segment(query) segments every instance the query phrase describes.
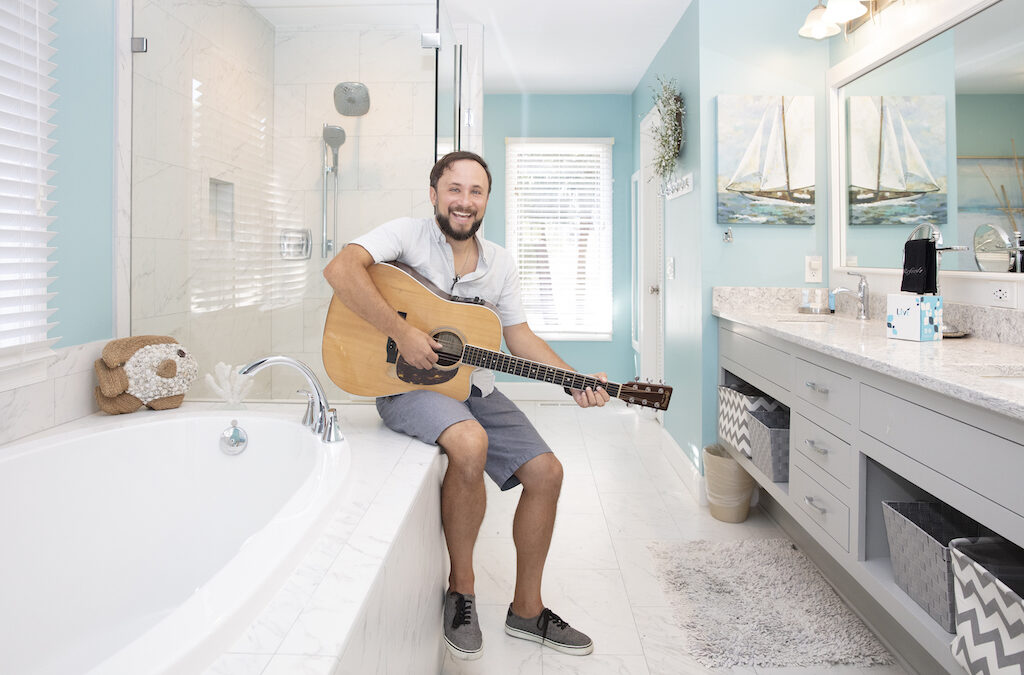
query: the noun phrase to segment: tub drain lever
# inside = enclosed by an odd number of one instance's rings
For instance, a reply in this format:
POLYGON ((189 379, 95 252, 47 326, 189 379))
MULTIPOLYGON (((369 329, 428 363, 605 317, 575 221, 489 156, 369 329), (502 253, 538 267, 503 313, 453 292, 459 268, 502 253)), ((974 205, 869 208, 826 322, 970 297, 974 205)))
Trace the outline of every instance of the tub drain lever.
POLYGON ((228 455, 237 455, 244 451, 247 445, 248 436, 245 430, 237 426, 237 420, 231 420, 230 426, 222 432, 220 439, 220 447, 223 452, 228 455))

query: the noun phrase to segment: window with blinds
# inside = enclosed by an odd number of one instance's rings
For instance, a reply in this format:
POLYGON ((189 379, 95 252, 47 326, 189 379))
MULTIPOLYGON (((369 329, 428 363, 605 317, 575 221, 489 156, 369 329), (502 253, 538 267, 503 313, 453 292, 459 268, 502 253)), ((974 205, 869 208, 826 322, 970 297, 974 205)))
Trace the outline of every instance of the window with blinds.
POLYGON ((52 105, 56 97, 51 90, 55 81, 50 75, 56 65, 51 60, 55 51, 50 45, 55 36, 50 29, 53 23, 54 0, 5 0, 0 7, 0 389, 8 389, 44 379, 52 344, 57 341, 48 337, 52 310, 47 306, 51 297, 47 287, 53 280, 48 274, 54 262, 46 260, 53 249, 48 247, 51 203, 49 196, 53 188, 49 183, 53 173, 49 167, 55 156, 50 152, 55 142, 50 137, 55 127, 48 122, 54 113, 52 105))
POLYGON ((540 336, 550 340, 612 340, 612 138, 508 138, 506 149, 506 240, 508 248, 517 259, 525 309, 530 327, 540 336))

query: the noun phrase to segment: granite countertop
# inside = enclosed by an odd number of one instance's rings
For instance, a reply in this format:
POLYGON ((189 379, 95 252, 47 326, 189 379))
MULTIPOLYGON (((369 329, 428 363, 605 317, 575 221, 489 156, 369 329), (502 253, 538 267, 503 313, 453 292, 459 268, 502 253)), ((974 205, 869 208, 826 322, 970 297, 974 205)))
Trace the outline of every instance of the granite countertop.
POLYGON ((1017 419, 1024 420, 1024 346, 1006 344, 970 337, 929 342, 917 342, 886 338, 884 320, 874 319, 863 321, 841 314, 808 315, 796 313, 796 302, 790 305, 719 302, 717 297, 711 312, 717 317, 750 327, 825 355, 830 356, 1017 419), (758 306, 756 312, 745 307, 758 306))

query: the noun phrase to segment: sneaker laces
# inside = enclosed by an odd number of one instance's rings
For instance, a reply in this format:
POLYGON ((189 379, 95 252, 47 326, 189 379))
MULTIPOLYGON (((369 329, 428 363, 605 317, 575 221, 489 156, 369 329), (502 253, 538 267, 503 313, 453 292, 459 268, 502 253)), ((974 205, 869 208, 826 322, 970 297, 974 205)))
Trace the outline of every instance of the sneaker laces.
POLYGON ((472 600, 461 594, 455 593, 456 597, 456 610, 452 622, 452 628, 455 629, 462 625, 467 625, 471 623, 472 609, 472 600))
POLYGON ((546 607, 542 612, 538 619, 538 628, 542 631, 542 636, 546 638, 549 624, 553 621, 559 629, 564 629, 568 628, 569 624, 556 614, 546 607))

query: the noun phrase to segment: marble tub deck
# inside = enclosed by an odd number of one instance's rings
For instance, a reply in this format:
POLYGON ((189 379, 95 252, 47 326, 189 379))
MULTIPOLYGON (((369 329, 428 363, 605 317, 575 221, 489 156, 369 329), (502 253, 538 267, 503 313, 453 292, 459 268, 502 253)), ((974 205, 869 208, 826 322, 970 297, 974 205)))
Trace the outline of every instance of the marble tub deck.
MULTIPOLYGON (((337 405, 341 428, 351 448, 352 477, 346 502, 333 516, 298 567, 237 642, 204 672, 208 675, 333 675, 341 664, 354 661, 345 649, 351 647, 363 654, 387 652, 388 626, 366 627, 367 605, 379 600, 381 580, 388 555, 418 493, 428 481, 436 481, 444 463, 437 447, 394 433, 383 426, 373 404, 337 405)), ((421 566, 423 557, 437 557, 438 551, 423 551, 425 555, 403 556, 408 564, 421 566)), ((305 406, 294 406, 296 420, 300 419, 305 406)), ((424 535, 441 540, 440 528, 424 535)), ((438 604, 438 632, 440 625, 440 608, 438 604)), ((444 561, 433 561, 440 568, 444 561)))

